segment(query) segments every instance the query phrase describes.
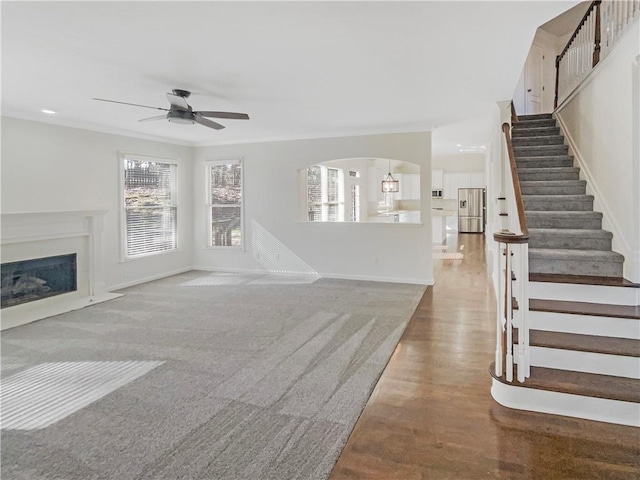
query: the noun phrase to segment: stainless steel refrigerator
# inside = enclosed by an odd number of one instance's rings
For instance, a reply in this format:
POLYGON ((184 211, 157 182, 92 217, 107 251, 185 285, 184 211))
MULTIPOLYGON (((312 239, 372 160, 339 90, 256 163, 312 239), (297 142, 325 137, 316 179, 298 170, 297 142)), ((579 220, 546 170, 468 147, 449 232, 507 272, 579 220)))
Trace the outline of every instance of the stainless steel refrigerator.
POLYGON ((480 188, 460 188, 458 191, 458 231, 461 233, 480 233, 484 232, 485 201, 484 198, 484 189, 480 188))

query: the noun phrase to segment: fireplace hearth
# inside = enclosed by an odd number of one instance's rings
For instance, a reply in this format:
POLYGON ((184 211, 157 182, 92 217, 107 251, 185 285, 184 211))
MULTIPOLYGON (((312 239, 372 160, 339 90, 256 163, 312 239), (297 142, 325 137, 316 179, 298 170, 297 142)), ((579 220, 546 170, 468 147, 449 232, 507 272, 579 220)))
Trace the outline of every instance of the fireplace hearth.
POLYGON ((76 253, 5 263, 1 264, 1 308, 9 307, 75 291, 77 290, 77 262, 76 253))

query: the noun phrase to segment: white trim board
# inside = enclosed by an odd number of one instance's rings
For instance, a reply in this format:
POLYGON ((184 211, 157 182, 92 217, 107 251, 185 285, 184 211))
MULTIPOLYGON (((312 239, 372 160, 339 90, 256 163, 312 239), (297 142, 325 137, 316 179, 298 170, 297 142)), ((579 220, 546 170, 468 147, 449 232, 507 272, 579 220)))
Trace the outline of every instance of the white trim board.
POLYGON ((604 399, 523 387, 507 385, 493 378, 492 380, 491 395, 498 403, 506 407, 517 409, 598 421, 636 427, 640 427, 640 404, 616 400, 604 399))

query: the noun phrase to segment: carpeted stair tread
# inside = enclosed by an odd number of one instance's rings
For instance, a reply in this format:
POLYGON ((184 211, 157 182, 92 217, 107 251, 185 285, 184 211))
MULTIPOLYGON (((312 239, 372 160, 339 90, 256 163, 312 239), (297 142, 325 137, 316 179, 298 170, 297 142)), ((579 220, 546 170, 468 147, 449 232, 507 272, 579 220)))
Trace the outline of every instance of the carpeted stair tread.
POLYGON ((518 115, 518 123, 534 120, 547 119, 551 119, 552 117, 552 113, 541 113, 537 114, 534 114, 518 115))
POLYGON ((559 228, 529 228, 530 237, 529 244, 530 248, 576 249, 595 250, 611 250, 612 233, 601 229, 581 229, 559 228))
MULTIPOLYGON (((531 298, 529 302, 530 311, 546 312, 551 313, 560 313, 584 316, 594 316, 616 318, 623 318, 640 320, 640 306, 622 305, 603 304, 584 302, 578 302, 542 299, 535 299, 531 298)), ((640 328, 640 323, 637 327, 640 328)))
POLYGON ((618 253, 612 251, 536 248, 529 248, 529 265, 531 273, 555 273, 562 274, 570 272, 576 275, 587 275, 609 277, 621 277, 624 257, 618 253))
POLYGON ((518 171, 525 169, 550 168, 568 168, 574 166, 574 161, 572 156, 564 154, 560 155, 547 155, 535 157, 536 156, 521 156, 516 158, 516 164, 518 171))
POLYGON ((520 183, 523 196, 524 195, 584 195, 586 190, 586 181, 582 180, 521 180, 520 183))
POLYGON ((529 168, 518 168, 518 175, 521 182, 528 181, 554 181, 575 180, 579 180, 579 173, 580 169, 576 167, 531 167, 529 168))
POLYGON ((526 211, 525 213, 529 229, 535 228, 570 229, 601 229, 603 216, 601 212, 585 211, 526 211))
POLYGON ((600 336, 535 330, 530 330, 530 346, 594 353, 635 357, 640 357, 640 340, 624 338, 604 337, 600 336))
POLYGON ((521 128, 513 129, 512 133, 514 138, 538 136, 559 135, 560 133, 560 128, 556 126, 541 126, 543 127, 521 128))
POLYGON ((589 211, 593 209, 594 196, 590 195, 584 195, 580 194, 578 195, 522 195, 525 211, 547 211, 551 210, 556 211, 589 211))
POLYGON ((609 260, 622 262, 624 258, 621 254, 611 251, 583 250, 559 249, 551 249, 531 248, 529 251, 530 258, 541 258, 557 260, 581 260, 585 261, 591 259, 599 261, 605 261, 609 260))
POLYGON ((542 118, 544 119, 539 119, 523 121, 513 124, 514 129, 520 129, 520 128, 524 129, 538 127, 543 127, 547 126, 551 127, 556 126, 556 120, 552 118, 542 118))
POLYGON ((547 145, 525 146, 518 146, 514 145, 513 148, 516 158, 523 157, 535 157, 559 155, 568 155, 568 145, 547 145))
POLYGON ((513 147, 526 146, 535 146, 558 145, 564 145, 564 137, 561 135, 542 135, 538 136, 514 136, 512 140, 513 147))

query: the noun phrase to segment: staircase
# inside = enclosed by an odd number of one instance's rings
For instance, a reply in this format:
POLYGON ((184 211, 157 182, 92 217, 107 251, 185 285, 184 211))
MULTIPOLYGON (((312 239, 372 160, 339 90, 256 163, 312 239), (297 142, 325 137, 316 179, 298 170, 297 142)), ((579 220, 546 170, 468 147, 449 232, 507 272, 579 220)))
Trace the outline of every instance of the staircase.
MULTIPOLYGON (((602 230, 602 214, 593 210, 593 196, 586 195, 586 182, 579 179, 580 169, 573 166, 573 159, 551 114, 519 116, 512 130, 512 141, 529 233, 529 326, 530 376, 522 383, 506 380, 506 373, 498 378, 491 367, 493 378, 492 395, 499 403, 512 408, 569 416, 640 427, 640 286, 623 279, 623 256, 611 250, 612 233, 602 230)), ((514 350, 518 345, 518 322, 514 313, 514 350)))
POLYGON ((573 158, 568 155, 568 148, 551 114, 521 116, 513 129, 513 146, 516 159, 529 231, 529 267, 531 273, 579 275, 622 278, 624 256, 611 251, 612 233, 602 230, 602 214, 593 210, 593 196, 586 194, 586 182, 579 179, 579 168, 573 167, 573 158))

